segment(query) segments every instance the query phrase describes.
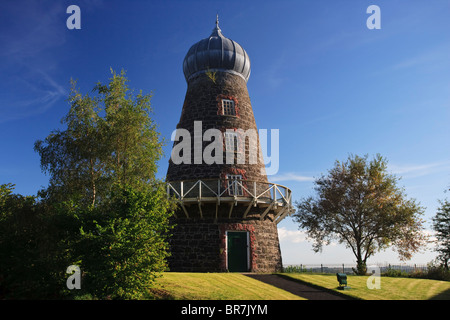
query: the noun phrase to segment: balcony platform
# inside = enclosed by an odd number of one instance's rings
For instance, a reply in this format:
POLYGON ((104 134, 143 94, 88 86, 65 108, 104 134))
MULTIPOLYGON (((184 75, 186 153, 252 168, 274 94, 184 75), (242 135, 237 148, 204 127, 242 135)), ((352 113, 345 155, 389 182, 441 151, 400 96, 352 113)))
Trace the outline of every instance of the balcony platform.
POLYGON ((167 187, 167 194, 178 202, 183 210, 185 217, 189 219, 190 215, 187 207, 194 205, 198 205, 200 218, 205 218, 201 207, 205 204, 215 204, 215 218, 218 219, 219 206, 229 206, 228 217, 231 218, 234 208, 238 206, 246 208, 241 217, 245 219, 252 207, 265 208, 259 217, 262 221, 269 213, 273 213, 273 221, 277 224, 295 211, 292 205, 292 193, 290 189, 284 186, 272 183, 266 182, 244 180, 212 179, 200 179, 198 180, 193 180, 171 181, 166 183, 167 187))

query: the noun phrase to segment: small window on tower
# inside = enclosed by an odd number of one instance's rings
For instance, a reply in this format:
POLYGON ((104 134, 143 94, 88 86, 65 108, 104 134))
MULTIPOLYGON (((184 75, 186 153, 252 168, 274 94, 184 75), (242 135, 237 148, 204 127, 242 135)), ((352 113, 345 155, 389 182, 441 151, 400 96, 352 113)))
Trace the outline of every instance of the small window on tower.
POLYGON ((229 195, 243 196, 242 181, 242 175, 234 174, 236 175, 229 174, 227 175, 228 185, 228 191, 229 195))
POLYGON ((222 113, 223 115, 227 115, 236 116, 235 103, 233 100, 226 99, 222 99, 222 113))

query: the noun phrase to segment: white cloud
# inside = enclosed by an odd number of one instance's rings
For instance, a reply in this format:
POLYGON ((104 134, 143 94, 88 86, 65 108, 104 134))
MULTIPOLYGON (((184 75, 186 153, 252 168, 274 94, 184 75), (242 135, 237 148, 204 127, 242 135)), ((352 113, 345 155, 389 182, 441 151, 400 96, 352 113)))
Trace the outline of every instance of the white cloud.
POLYGON ((304 231, 296 230, 289 230, 284 227, 282 227, 278 229, 279 241, 282 242, 299 243, 307 241, 307 237, 305 232, 304 231))
POLYGON ((8 27, 8 31, 0 38, 0 45, 2 49, 0 53, 0 70, 9 80, 3 83, 0 93, 0 123, 16 120, 43 113, 50 109, 53 105, 67 96, 67 91, 54 74, 54 70, 59 70, 59 63, 60 59, 52 54, 52 49, 64 45, 67 31, 65 23, 61 23, 61 18, 66 16, 64 4, 45 1, 38 4, 31 2, 24 6, 10 4, 4 8, 5 14, 16 17, 8 27))
POLYGON ((277 175, 271 178, 271 181, 275 182, 288 181, 297 181, 301 182, 310 181, 314 181, 314 177, 305 176, 293 173, 287 173, 285 174, 277 175))
POLYGON ((428 242, 429 242, 428 246, 432 248, 434 247, 434 244, 437 240, 436 236, 436 232, 434 230, 426 229, 424 230, 422 230, 422 234, 426 237, 428 237, 428 242))
POLYGON ((441 162, 436 162, 425 164, 409 164, 397 165, 393 164, 388 165, 389 170, 394 174, 403 176, 409 178, 424 176, 430 174, 440 172, 448 172, 450 169, 450 161, 439 161, 441 162))
POLYGON ((65 24, 61 24, 61 17, 65 17, 65 9, 61 3, 51 2, 38 3, 30 2, 23 6, 11 5, 6 7, 6 13, 15 17, 14 22, 10 24, 8 32, 3 34, 2 41, 3 49, 0 54, 19 61, 25 58, 32 58, 50 48, 61 45, 65 42, 65 24))
POLYGON ((444 65, 448 65, 448 53, 450 48, 446 44, 431 49, 423 52, 419 54, 409 57, 398 62, 395 65, 391 66, 391 70, 410 69, 408 68, 423 67, 430 68, 430 66, 434 66, 440 68, 444 65))
POLYGON ((62 98, 67 95, 66 89, 55 81, 48 73, 42 70, 30 68, 19 76, 16 75, 14 84, 26 88, 28 94, 14 99, 15 100, 9 102, 0 100, 0 123, 23 118, 38 114, 42 114, 52 107, 57 101, 61 101, 62 98))

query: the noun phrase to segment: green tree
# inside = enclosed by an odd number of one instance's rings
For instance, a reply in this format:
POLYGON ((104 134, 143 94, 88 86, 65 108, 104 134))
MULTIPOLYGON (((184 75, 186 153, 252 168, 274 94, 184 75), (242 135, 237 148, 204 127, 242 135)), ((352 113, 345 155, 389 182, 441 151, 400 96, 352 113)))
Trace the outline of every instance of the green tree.
POLYGON ((50 197, 62 201, 68 197, 75 198, 84 204, 93 206, 102 201, 111 190, 111 186, 116 183, 129 185, 139 189, 154 181, 157 168, 156 162, 162 157, 162 143, 155 124, 151 118, 150 94, 144 95, 141 91, 136 95, 128 86, 128 81, 123 70, 119 75, 112 70, 112 77, 107 85, 99 83, 93 89, 94 96, 82 95, 76 87, 76 82, 72 81, 71 91, 69 98, 70 109, 67 115, 61 121, 67 126, 67 130, 55 130, 43 140, 35 141, 35 150, 40 154, 42 170, 50 175, 49 187, 39 194, 43 197, 50 197))
POLYGON ((13 193, 14 185, 10 184, 0 185, 0 295, 9 298, 54 298, 57 286, 55 281, 56 277, 52 270, 57 257, 53 255, 53 242, 48 232, 46 218, 36 200, 34 196, 24 196, 13 193))
POLYGON ((410 259, 413 253, 417 252, 425 242, 425 238, 422 232, 424 223, 420 217, 424 210, 412 199, 407 199, 404 191, 396 186, 398 179, 387 172, 387 161, 379 155, 369 161, 367 155, 363 157, 355 156, 349 156, 345 162, 336 161, 334 167, 328 173, 315 180, 315 189, 317 197, 309 197, 296 203, 297 211, 294 215, 294 220, 299 223, 300 229, 306 229, 308 236, 314 240, 313 250, 318 253, 324 244, 329 244, 331 240, 336 240, 350 248, 355 256, 357 264, 357 274, 366 274, 366 260, 379 250, 392 246, 397 250, 402 260, 410 259))
POLYGON ((30 297, 32 293, 26 286, 27 281, 31 288, 36 286, 37 278, 35 275, 36 268, 37 254, 34 250, 37 246, 36 235, 33 225, 37 220, 34 211, 34 198, 13 194, 14 184, 5 184, 0 186, 0 284, 1 290, 5 296, 10 297, 26 296, 30 297))
MULTIPOLYGON (((168 220, 172 213, 172 204, 168 199, 162 182, 156 179, 157 161, 162 157, 162 142, 151 117, 150 95, 136 94, 129 87, 125 72, 117 74, 111 69, 112 77, 106 85, 99 83, 94 87, 92 95, 81 95, 73 80, 69 98, 70 110, 61 122, 68 127, 64 130, 55 130, 43 140, 36 141, 35 150, 41 155, 41 168, 50 175, 49 187, 39 193, 42 207, 48 215, 49 225, 54 229, 52 233, 56 238, 55 255, 64 257, 67 267, 72 264, 79 265, 83 273, 82 293, 100 298, 139 298, 152 283, 157 274, 165 269, 168 252, 167 238, 170 230, 168 220)), ((65 283, 61 290, 70 295, 81 293, 65 290, 65 283)))
POLYGON ((166 259, 169 255, 167 239, 171 228, 169 222, 171 204, 163 187, 155 185, 144 190, 137 191, 130 187, 118 187, 113 190, 111 196, 111 201, 95 207, 86 209, 80 208, 76 210, 77 223, 80 227, 80 237, 72 244, 73 256, 83 272, 83 277, 81 294, 90 294, 103 299, 138 299, 145 298, 149 289, 159 274, 167 269, 166 259))
POLYGON ((433 223, 432 225, 433 229, 436 233, 436 250, 438 253, 438 258, 447 272, 449 271, 450 249, 450 203, 447 199, 443 201, 439 201, 440 205, 435 216, 432 218, 433 223))

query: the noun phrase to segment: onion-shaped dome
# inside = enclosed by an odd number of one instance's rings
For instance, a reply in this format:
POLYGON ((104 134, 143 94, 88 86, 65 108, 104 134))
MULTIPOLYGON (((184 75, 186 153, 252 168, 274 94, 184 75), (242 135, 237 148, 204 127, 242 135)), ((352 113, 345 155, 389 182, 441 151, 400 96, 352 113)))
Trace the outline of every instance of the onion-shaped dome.
POLYGON ((228 72, 239 75, 247 82, 250 75, 250 60, 245 50, 236 42, 223 36, 217 17, 216 22, 216 26, 210 36, 194 44, 187 53, 183 62, 183 71, 187 82, 197 74, 209 71, 221 71, 228 72))

